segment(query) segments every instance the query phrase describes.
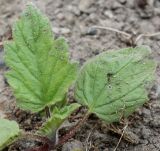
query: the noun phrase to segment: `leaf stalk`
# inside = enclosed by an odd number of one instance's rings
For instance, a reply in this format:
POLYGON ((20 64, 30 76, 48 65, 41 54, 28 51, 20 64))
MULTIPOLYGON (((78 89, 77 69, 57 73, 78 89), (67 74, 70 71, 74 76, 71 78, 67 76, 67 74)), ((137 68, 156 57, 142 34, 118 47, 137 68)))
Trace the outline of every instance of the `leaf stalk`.
POLYGON ((58 143, 54 148, 56 148, 62 145, 67 141, 68 141, 68 139, 72 138, 75 134, 83 125, 87 120, 90 114, 90 113, 88 110, 86 113, 80 121, 78 121, 78 123, 68 131, 65 135, 61 137, 58 143))

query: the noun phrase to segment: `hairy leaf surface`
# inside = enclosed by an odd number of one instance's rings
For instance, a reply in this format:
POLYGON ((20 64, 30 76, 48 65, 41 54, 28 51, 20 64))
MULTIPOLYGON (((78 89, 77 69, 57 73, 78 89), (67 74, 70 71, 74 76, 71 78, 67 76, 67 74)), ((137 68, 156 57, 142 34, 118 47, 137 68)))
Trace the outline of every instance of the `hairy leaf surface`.
POLYGON ((147 96, 146 86, 154 80, 154 75, 156 66, 155 62, 150 59, 150 49, 145 46, 134 48, 129 48, 123 49, 116 51, 105 52, 88 61, 83 67, 80 72, 79 76, 76 83, 76 87, 75 94, 76 98, 81 104, 86 105, 91 113, 95 113, 99 117, 103 119, 109 123, 116 121, 118 121, 121 117, 130 115, 135 109, 144 103, 148 99, 147 96))
POLYGON ((69 117, 72 112, 77 109, 80 105, 76 103, 72 103, 74 104, 70 104, 69 106, 63 106, 65 107, 58 109, 60 108, 55 108, 52 113, 51 118, 50 117, 47 121, 38 132, 38 134, 40 134, 46 136, 47 136, 52 139, 52 136, 53 138, 56 134, 57 129, 58 129, 67 117, 69 117))
POLYGON ((28 5, 26 9, 22 15, 19 21, 16 22, 13 28, 13 41, 5 43, 5 60, 10 69, 6 76, 9 83, 13 89, 16 97, 18 105, 23 109, 28 110, 35 112, 42 110, 45 106, 52 105, 62 100, 65 94, 69 87, 72 83, 76 76, 77 68, 77 64, 69 62, 68 46, 63 38, 53 39, 52 31, 51 26, 47 18, 43 15, 32 5, 28 5))
POLYGON ((12 143, 16 138, 18 136, 20 132, 18 124, 14 121, 10 121, 6 119, 0 119, 0 150, 1 150, 7 146, 8 145, 12 143))

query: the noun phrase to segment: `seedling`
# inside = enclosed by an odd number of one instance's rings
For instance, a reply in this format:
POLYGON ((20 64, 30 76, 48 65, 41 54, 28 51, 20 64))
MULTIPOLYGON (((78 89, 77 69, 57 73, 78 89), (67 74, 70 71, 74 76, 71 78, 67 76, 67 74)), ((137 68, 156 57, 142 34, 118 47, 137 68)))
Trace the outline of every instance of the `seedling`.
POLYGON ((28 111, 35 112, 46 111, 47 117, 50 117, 38 131, 37 134, 41 134, 50 138, 55 137, 57 130, 65 119, 76 109, 81 105, 75 103, 68 105, 66 103, 66 94, 69 88, 76 78, 77 72, 77 63, 69 61, 68 46, 64 38, 55 39, 53 38, 51 26, 47 18, 36 8, 32 5, 28 5, 26 9, 19 20, 15 24, 13 27, 13 40, 4 43, 5 55, 5 61, 7 65, 10 69, 6 74, 7 80, 13 90, 15 96, 17 100, 17 105, 22 109, 28 111))
MULTIPOLYGON (((91 59, 86 62, 81 69, 78 77, 76 81, 75 92, 75 97, 78 102, 89 109, 83 119, 72 129, 70 131, 71 136, 73 135, 77 128, 82 125, 88 117, 92 113, 96 114, 100 119, 104 120, 107 124, 115 122, 119 122, 122 118, 126 118, 132 113, 139 107, 143 105, 148 99, 148 94, 146 89, 151 83, 154 79, 155 70, 156 66, 155 62, 149 57, 151 52, 149 47, 145 46, 142 46, 134 48, 127 48, 115 51, 106 52, 102 53, 91 59)), ((60 144, 63 144, 69 137, 69 135, 60 140, 60 144)))
MULTIPOLYGON (((150 57, 151 50, 146 46, 142 46, 134 48, 127 48, 115 51, 105 52, 87 61, 81 69, 77 78, 77 63, 69 61, 68 45, 63 38, 55 39, 53 37, 51 27, 47 18, 43 15, 32 5, 28 5, 21 17, 19 21, 16 22, 13 28, 13 41, 5 42, 4 46, 5 50, 5 60, 7 65, 10 69, 6 74, 7 79, 12 89, 17 100, 17 104, 21 109, 33 112, 41 112, 45 111, 48 118, 47 120, 31 138, 36 138, 46 143, 49 147, 43 146, 39 150, 45 147, 47 151, 64 143, 68 139, 74 135, 76 131, 80 128, 87 119, 90 114, 94 113, 101 119, 109 123, 120 121, 123 117, 127 117, 132 113, 148 99, 146 88, 154 79, 154 75, 156 64, 150 57), (57 131, 65 119, 69 117, 70 114, 80 106, 80 104, 88 109, 82 120, 79 121, 77 125, 69 130, 67 134, 62 137, 58 142, 54 141, 57 131), (75 92, 75 97, 79 104, 76 103, 68 105, 65 98, 68 90, 76 79, 75 92)), ((0 140, 7 136, 4 143, 0 143, 1 150, 16 139, 18 134, 20 139, 29 135, 24 133, 19 133, 18 125, 14 123, 13 134, 8 136, 6 131, 4 131, 4 135, 0 135, 0 140)), ((4 129, 0 128, 0 132, 4 129)), ((13 122, 10 126, 12 127, 13 122)))
POLYGON ((82 68, 76 83, 76 88, 75 95, 77 100, 82 104, 88 107, 90 113, 95 113, 99 117, 104 120, 108 123, 119 121, 122 117, 126 117, 132 113, 135 109, 143 104, 147 99, 147 92, 145 88, 150 82, 154 80, 155 63, 149 57, 150 53, 150 49, 145 46, 141 46, 141 47, 121 49, 121 50, 109 52, 105 52, 97 56, 85 63, 85 64, 82 68))

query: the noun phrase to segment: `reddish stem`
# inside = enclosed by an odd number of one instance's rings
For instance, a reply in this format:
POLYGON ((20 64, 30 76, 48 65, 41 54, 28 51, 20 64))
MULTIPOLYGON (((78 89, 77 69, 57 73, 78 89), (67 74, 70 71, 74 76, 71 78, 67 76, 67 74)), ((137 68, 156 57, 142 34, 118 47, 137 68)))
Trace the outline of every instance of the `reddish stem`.
POLYGON ((67 141, 68 141, 68 139, 72 138, 75 134, 77 131, 77 129, 78 131, 85 122, 88 118, 89 117, 89 113, 87 112, 81 120, 73 127, 63 136, 61 137, 58 143, 54 148, 56 148, 62 145, 67 141))

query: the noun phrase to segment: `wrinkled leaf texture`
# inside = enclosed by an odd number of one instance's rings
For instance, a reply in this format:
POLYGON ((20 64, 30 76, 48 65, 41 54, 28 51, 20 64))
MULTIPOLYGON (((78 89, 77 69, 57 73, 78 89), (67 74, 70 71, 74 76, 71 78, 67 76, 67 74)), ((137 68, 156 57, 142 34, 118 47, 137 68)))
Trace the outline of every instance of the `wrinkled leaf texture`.
POLYGON ((39 111, 45 108, 46 106, 53 105, 62 100, 70 85, 72 84, 76 77, 77 69, 77 63, 72 63, 69 59, 68 46, 63 38, 55 39, 53 38, 51 26, 47 18, 34 6, 29 4, 19 20, 15 24, 13 28, 13 41, 5 43, 5 58, 6 64, 10 67, 10 71, 6 75, 8 81, 12 88, 17 99, 17 103, 21 108, 25 110, 29 110, 35 112, 39 111))
POLYGON ((76 83, 75 94, 76 99, 82 104, 89 108, 90 113, 94 113, 100 118, 104 120, 108 123, 119 121, 122 117, 126 117, 132 113, 137 107, 141 106, 144 102, 148 100, 146 88, 154 79, 155 75, 154 76, 156 64, 150 57, 151 50, 146 46, 140 46, 135 48, 129 48, 113 51, 105 52, 101 54, 86 62, 81 70, 78 78, 76 83))

